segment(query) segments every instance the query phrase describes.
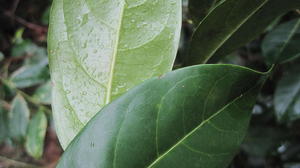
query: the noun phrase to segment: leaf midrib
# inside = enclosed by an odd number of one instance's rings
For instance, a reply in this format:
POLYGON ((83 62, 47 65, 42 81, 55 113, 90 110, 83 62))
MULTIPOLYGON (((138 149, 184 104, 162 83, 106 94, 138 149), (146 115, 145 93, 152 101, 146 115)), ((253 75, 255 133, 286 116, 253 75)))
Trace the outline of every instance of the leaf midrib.
POLYGON ((126 2, 124 1, 122 1, 123 5, 122 3, 123 6, 121 10, 120 15, 119 26, 117 30, 116 41, 115 47, 113 52, 112 62, 110 68, 110 72, 108 84, 107 93, 105 104, 108 104, 111 100, 112 84, 114 72, 116 60, 116 55, 117 57, 118 50, 120 39, 120 34, 122 26, 124 15, 125 8, 126 6, 126 2))

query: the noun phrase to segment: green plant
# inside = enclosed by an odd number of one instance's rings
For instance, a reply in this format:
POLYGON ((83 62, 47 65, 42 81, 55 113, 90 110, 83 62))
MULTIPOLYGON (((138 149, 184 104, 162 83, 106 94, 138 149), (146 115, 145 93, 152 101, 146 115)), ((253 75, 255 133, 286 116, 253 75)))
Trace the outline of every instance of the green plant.
MULTIPOLYGON (((48 122, 46 115, 51 116, 51 112, 48 106, 51 104, 50 99, 51 88, 47 87, 50 79, 48 67, 48 61, 46 48, 38 46, 29 40, 23 39, 23 35, 24 29, 18 29, 15 33, 15 35, 12 41, 13 45, 9 58, 3 55, 3 59, 1 63, 0 76, 0 144, 10 144, 7 146, 18 147, 24 146, 26 153, 36 159, 41 159, 44 149, 44 143, 48 122), (24 92, 25 89, 27 93, 24 92)), ((16 152, 16 155, 20 155, 21 152, 16 152)))
MULTIPOLYGON (((53 93, 53 109, 58 135, 63 148, 68 147, 57 167, 194 167, 216 168, 225 167, 230 163, 245 136, 251 115, 251 111, 261 87, 269 73, 262 73, 239 66, 217 64, 187 67, 165 74, 172 67, 177 49, 181 17, 181 0, 129 1, 55 0, 51 9, 50 28, 48 40, 51 73, 54 86, 53 93)), ((192 12, 194 24, 194 33, 183 66, 218 61, 267 30, 272 21, 289 11, 300 8, 300 1, 264 0, 225 0, 202 4, 191 0, 190 4, 199 5, 203 13, 192 12)), ((294 106, 298 107, 298 100, 294 106)))

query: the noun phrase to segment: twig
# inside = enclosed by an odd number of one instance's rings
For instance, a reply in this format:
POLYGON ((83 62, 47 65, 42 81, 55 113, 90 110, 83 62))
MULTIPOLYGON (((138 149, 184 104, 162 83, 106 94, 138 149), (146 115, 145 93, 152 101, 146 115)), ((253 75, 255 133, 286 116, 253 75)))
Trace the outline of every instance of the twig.
POLYGON ((11 10, 12 11, 10 12, 14 14, 19 4, 20 0, 15 0, 13 3, 11 10))
POLYGON ((11 109, 11 105, 5 101, 1 100, 0 99, 0 103, 1 103, 3 108, 8 111, 11 109))
POLYGON ((27 21, 22 18, 19 17, 15 15, 9 11, 5 11, 4 14, 9 17, 13 19, 26 27, 40 34, 42 34, 46 33, 48 29, 46 28, 48 27, 41 26, 27 21))
POLYGON ((41 168, 41 167, 34 165, 18 161, 14 160, 1 156, 0 157, 0 161, 4 163, 5 164, 7 164, 5 165, 9 167, 11 166, 23 168, 41 168))

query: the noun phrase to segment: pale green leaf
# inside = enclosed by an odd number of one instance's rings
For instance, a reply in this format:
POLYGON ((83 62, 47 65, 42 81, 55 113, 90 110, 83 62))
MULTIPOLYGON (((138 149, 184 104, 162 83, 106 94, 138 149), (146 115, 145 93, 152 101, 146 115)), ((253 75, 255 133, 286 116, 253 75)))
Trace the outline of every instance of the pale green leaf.
POLYGON ((24 88, 33 86, 44 83, 48 80, 49 80, 49 71, 47 66, 48 64, 47 60, 44 61, 34 65, 27 65, 23 66, 16 71, 11 75, 10 80, 16 88, 24 88))
POLYGON ((44 143, 47 126, 47 119, 42 109, 40 109, 33 117, 30 121, 28 127, 25 146, 26 150, 30 156, 35 157, 33 158, 38 159, 42 156, 44 147, 44 143))
POLYGON ((22 140, 25 137, 27 128, 28 125, 30 112, 27 104, 23 97, 21 95, 17 95, 13 100, 11 105, 11 109, 8 114, 8 125, 10 139, 11 138, 18 140, 22 140))
POLYGON ((152 1, 142 0, 66 0, 54 0, 52 6, 50 18, 48 42, 52 80, 54 86, 53 91, 53 105, 54 119, 56 123, 57 134, 64 149, 78 132, 103 106, 119 96, 134 86, 142 82, 150 77, 161 75, 171 70, 176 54, 179 41, 181 22, 181 1, 175 0, 156 0, 152 1))

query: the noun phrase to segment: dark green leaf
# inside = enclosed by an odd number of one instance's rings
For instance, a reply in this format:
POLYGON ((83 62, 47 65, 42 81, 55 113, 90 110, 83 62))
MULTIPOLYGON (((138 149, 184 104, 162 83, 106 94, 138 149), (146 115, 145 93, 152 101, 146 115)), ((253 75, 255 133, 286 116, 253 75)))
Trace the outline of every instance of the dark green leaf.
POLYGON ((266 36, 262 44, 262 51, 267 63, 270 65, 277 63, 283 63, 296 58, 300 56, 300 20, 299 18, 294 20, 293 20, 278 26, 278 27, 266 36))
POLYGON ((47 119, 42 109, 40 109, 39 112, 36 113, 30 121, 28 127, 27 133, 25 146, 26 150, 30 156, 34 157, 35 159, 39 159, 42 155, 43 154, 44 142, 47 126, 47 119))
POLYGON ((144 167, 167 168, 197 168, 201 167, 208 168, 225 168, 231 160, 243 139, 246 131, 255 99, 260 87, 260 80, 263 74, 246 68, 232 65, 200 65, 174 71, 162 77, 149 80, 129 91, 122 96, 105 107, 89 122, 67 149, 58 165, 58 168, 81 167, 106 168, 112 167, 117 168, 140 168, 144 167))
POLYGON ((226 41, 250 18, 268 1, 266 0, 227 0, 221 2, 214 9, 200 24, 194 34, 191 42, 191 46, 189 55, 190 63, 193 64, 203 63, 207 62, 226 41))
POLYGON ((189 8, 189 13, 193 21, 193 24, 197 26, 210 11, 216 4, 216 3, 221 0, 189 0, 188 6, 189 8))
POLYGON ((50 9, 52 8, 48 7, 44 12, 41 19, 43 24, 46 25, 50 24, 49 23, 50 9))
POLYGON ((260 34, 265 31, 268 26, 279 16, 291 10, 300 8, 300 0, 289 0, 285 1, 281 0, 269 0, 265 3, 261 0, 226 0, 213 10, 204 20, 199 26, 194 35, 190 49, 190 60, 187 64, 195 64, 207 62, 216 62, 225 56, 235 51, 237 48, 242 46, 255 38, 260 34), (263 5, 258 7, 259 2, 263 3, 263 5), (246 6, 248 2, 250 5, 246 6), (232 7, 236 4, 235 8, 232 7))
POLYGON ((44 84, 38 88, 37 89, 34 94, 33 97, 36 100, 41 103, 46 104, 51 104, 51 99, 52 95, 51 94, 52 88, 51 81, 48 81, 48 82, 44 84))
POLYGON ((108 0, 104 1, 88 0, 54 0, 50 14, 50 22, 48 44, 50 56, 50 65, 53 84, 54 86, 53 91, 55 99, 53 99, 53 110, 58 136, 64 149, 82 127, 105 105, 125 92, 129 89, 138 84, 151 77, 161 75, 171 70, 173 65, 177 50, 179 41, 181 22, 181 0, 126 0, 108 0))
POLYGON ((274 97, 274 101, 276 116, 279 121, 300 119, 300 74, 300 68, 299 64, 294 66, 293 66, 285 73, 283 77, 279 82, 276 89, 274 97))
POLYGON ((11 109, 8 115, 8 122, 9 134, 11 138, 18 140, 20 140, 25 137, 28 124, 29 120, 29 116, 30 114, 29 109, 26 102, 22 96, 21 95, 17 95, 13 100, 12 104, 11 105, 11 109))

